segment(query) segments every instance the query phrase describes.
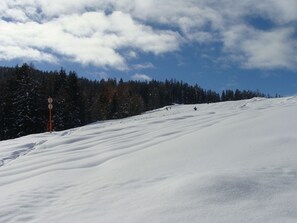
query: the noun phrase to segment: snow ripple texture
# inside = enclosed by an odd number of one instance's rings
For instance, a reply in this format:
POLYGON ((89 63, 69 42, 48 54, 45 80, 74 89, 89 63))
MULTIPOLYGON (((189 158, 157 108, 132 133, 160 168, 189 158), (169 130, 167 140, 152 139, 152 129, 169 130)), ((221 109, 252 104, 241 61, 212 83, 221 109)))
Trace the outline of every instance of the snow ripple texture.
POLYGON ((241 101, 198 105, 176 105, 156 110, 137 116, 119 120, 100 122, 67 131, 30 135, 25 137, 0 142, 0 222, 10 223, 21 222, 63 222, 80 223, 85 222, 120 223, 152 223, 197 222, 202 223, 231 222, 297 222, 297 96, 274 99, 255 98, 241 101))

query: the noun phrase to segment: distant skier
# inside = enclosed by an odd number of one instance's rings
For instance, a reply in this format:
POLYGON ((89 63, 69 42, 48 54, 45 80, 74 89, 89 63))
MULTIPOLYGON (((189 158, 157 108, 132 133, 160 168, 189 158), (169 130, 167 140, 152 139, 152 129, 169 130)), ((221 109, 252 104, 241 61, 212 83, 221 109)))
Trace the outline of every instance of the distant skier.
POLYGON ((197 111, 197 107, 195 105, 194 110, 197 111))

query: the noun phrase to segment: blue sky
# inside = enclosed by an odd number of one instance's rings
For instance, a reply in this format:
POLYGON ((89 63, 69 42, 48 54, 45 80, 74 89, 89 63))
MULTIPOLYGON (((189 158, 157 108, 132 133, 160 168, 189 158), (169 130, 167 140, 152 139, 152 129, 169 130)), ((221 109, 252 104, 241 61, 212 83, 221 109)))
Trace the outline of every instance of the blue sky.
POLYGON ((172 79, 181 80, 190 84, 197 84, 204 88, 219 91, 226 89, 245 89, 256 90, 273 95, 280 94, 284 96, 297 94, 297 0, 248 0, 244 1, 230 0, 105 0, 98 1, 92 0, 64 0, 62 5, 60 0, 52 0, 50 5, 47 0, 3 0, 0 9, 0 65, 11 66, 25 62, 32 63, 39 69, 48 70, 59 70, 62 66, 68 71, 72 70, 77 71, 78 75, 92 79, 111 78, 122 78, 126 80, 146 80, 155 79, 159 80, 172 79))

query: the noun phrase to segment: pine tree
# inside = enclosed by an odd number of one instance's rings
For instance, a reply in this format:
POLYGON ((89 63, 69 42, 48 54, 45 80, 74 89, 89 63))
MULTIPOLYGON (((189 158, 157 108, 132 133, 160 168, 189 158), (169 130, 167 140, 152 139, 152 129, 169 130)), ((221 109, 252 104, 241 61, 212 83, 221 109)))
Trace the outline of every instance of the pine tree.
POLYGON ((66 86, 65 87, 66 91, 65 104, 65 108, 66 114, 67 114, 65 127, 68 128, 76 127, 80 126, 85 123, 84 122, 83 117, 84 117, 83 112, 83 107, 81 93, 78 84, 78 80, 77 76, 75 72, 70 72, 67 78, 66 86))
POLYGON ((45 124, 42 118, 43 114, 42 109, 42 105, 41 96, 39 90, 39 83, 35 81, 30 77, 31 67, 25 63, 22 67, 16 69, 16 82, 17 90, 13 92, 13 111, 17 116, 14 122, 14 128, 17 132, 17 136, 21 136, 32 133, 43 132, 45 124))

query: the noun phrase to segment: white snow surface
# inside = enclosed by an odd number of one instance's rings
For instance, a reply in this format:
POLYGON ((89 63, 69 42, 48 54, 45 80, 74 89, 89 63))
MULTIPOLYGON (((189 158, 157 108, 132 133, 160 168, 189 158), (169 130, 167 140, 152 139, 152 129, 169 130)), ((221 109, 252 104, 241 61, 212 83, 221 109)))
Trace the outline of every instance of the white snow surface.
POLYGON ((297 221, 297 96, 273 99, 256 98, 242 101, 199 105, 175 105, 167 110, 163 108, 137 116, 119 120, 100 122, 66 131, 31 135, 25 137, 0 142, 0 222, 67 223, 179 223, 183 222, 212 223, 224 222, 229 223, 273 222, 284 223, 297 221))

